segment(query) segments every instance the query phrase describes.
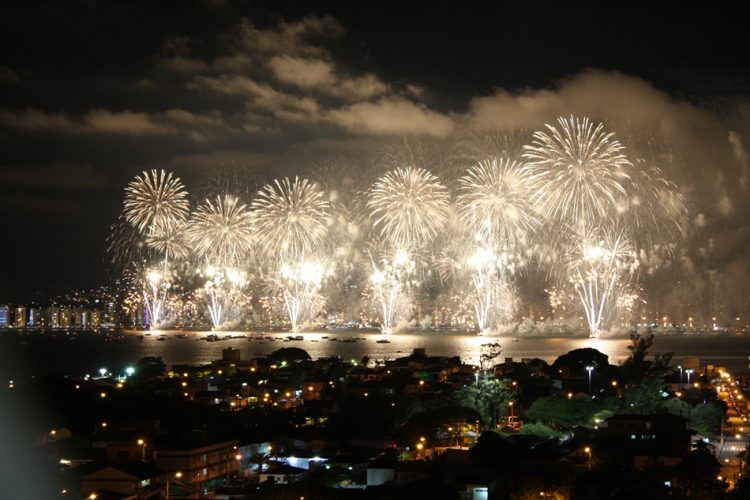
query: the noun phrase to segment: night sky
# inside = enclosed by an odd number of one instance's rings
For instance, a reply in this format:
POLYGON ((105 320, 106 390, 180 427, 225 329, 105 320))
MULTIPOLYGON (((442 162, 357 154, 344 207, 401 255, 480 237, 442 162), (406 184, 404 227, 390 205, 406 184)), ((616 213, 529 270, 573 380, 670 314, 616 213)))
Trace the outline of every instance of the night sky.
POLYGON ((0 263, 0 302, 38 301, 71 288, 89 288, 105 283, 114 270, 106 262, 105 239, 121 208, 123 189, 130 178, 147 167, 173 170, 191 189, 214 170, 228 165, 264 178, 300 172, 325 158, 342 157, 356 168, 368 169, 368 160, 387 141, 407 139, 452 144, 471 132, 496 127, 536 130, 560 115, 580 114, 602 121, 628 146, 628 134, 651 136, 689 202, 691 221, 687 238, 669 270, 651 281, 672 302, 711 303, 729 314, 745 314, 750 293, 749 224, 750 65, 747 17, 738 3, 637 2, 600 3, 538 2, 498 3, 491 8, 458 1, 451 9, 432 2, 419 7, 379 2, 325 2, 326 7, 279 7, 278 2, 211 2, 3 2, 0 8, 0 203, 3 241, 0 263))

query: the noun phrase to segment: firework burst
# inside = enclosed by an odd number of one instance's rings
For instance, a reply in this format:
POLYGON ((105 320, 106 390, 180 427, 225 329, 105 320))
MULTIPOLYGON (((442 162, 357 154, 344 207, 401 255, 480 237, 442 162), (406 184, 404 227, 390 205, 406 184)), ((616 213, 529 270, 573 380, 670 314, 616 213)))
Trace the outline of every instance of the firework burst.
POLYGON ((395 248, 401 248, 411 250, 419 248, 430 242, 443 228, 447 219, 450 206, 448 191, 435 176, 423 169, 408 167, 393 170, 377 180, 368 193, 367 207, 371 210, 371 216, 375 227, 383 238, 395 248))
POLYGON ((519 163, 505 159, 482 160, 459 179, 459 194, 456 201, 459 213, 471 236, 475 239, 496 248, 514 249, 527 242, 529 235, 540 225, 540 218, 531 201, 531 191, 529 183, 519 163))
POLYGON ((183 260, 188 258, 191 252, 190 244, 186 237, 186 230, 187 224, 183 221, 175 220, 177 221, 164 221, 156 224, 152 231, 145 237, 145 243, 147 247, 164 256, 164 261, 167 262, 171 260, 183 260))
POLYGON ((158 171, 154 169, 149 171, 145 171, 128 184, 125 190, 125 197, 123 213, 126 220, 143 233, 150 234, 157 230, 187 219, 189 212, 189 204, 187 198, 187 192, 180 180, 171 173, 167 173, 163 170, 158 171))
POLYGON ((627 188, 631 180, 630 172, 632 164, 623 153, 624 147, 615 139, 613 134, 605 132, 603 124, 595 124, 587 118, 580 119, 572 116, 568 118, 558 118, 558 126, 546 125, 547 131, 534 132, 531 145, 524 146, 523 157, 527 163, 526 172, 532 185, 532 202, 543 210, 548 219, 559 221, 574 227, 581 225, 590 226, 616 212, 621 203, 621 199, 627 195, 627 188))
POLYGON ((198 208, 190 219, 186 236, 192 247, 197 257, 222 267, 234 265, 244 260, 252 248, 254 227, 252 214, 247 207, 239 202, 238 198, 228 195, 216 197, 215 203, 207 199, 198 208))
POLYGON ((324 193, 316 183, 296 177, 292 181, 288 178, 264 186, 252 203, 256 222, 256 229, 259 246, 268 257, 279 259, 283 262, 294 262, 320 247, 324 240, 328 231, 328 217, 329 203, 324 193))

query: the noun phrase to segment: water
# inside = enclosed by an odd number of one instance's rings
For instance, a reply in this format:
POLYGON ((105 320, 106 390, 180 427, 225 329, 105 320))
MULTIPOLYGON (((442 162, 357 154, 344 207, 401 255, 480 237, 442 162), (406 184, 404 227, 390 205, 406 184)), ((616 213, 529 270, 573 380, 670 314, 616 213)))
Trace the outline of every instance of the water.
MULTIPOLYGON (((102 367, 118 371, 146 356, 161 357, 167 365, 182 364, 206 364, 221 357, 222 348, 233 347, 241 351, 242 359, 262 357, 281 347, 297 347, 305 350, 314 358, 334 356, 358 361, 366 355, 373 359, 392 359, 410 354, 414 348, 424 347, 428 355, 458 356, 464 361, 477 365, 481 344, 497 341, 504 347, 501 357, 524 358, 539 358, 551 362, 560 355, 577 348, 592 347, 608 355, 612 364, 622 361, 628 354, 629 338, 595 339, 575 337, 517 337, 481 337, 469 334, 424 332, 384 335, 373 333, 351 332, 289 334, 281 333, 222 332, 217 334, 223 340, 212 342, 204 340, 211 332, 160 331, 144 337, 144 332, 123 332, 121 340, 111 340, 92 334, 78 335, 74 338, 60 334, 0 334, 0 380, 17 379, 34 374, 48 373, 78 375, 95 372, 102 367), (284 341, 290 335, 302 335, 303 341, 284 341), (389 343, 378 342, 387 339, 389 343), (239 338, 224 339, 230 336, 239 338)), ((748 371, 748 357, 750 353, 750 338, 738 335, 686 335, 662 335, 655 340, 651 353, 675 352, 675 364, 687 357, 699 357, 702 364, 717 364, 737 373, 748 371)))

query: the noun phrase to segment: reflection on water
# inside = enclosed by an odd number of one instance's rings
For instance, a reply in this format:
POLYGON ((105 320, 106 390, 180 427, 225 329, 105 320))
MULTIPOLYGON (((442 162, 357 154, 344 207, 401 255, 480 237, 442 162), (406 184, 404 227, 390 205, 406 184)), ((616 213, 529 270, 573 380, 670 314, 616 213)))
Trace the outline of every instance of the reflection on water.
MULTIPOLYGON (((357 332, 280 333, 155 331, 148 335, 143 332, 125 332, 123 341, 111 342, 92 336, 69 340, 41 335, 24 337, 2 336, 0 355, 0 372, 6 377, 18 376, 18 372, 35 373, 42 371, 76 374, 93 371, 103 366, 113 368, 133 363, 145 356, 161 357, 167 364, 204 364, 221 357, 222 348, 232 347, 240 350, 243 359, 262 357, 282 347, 298 347, 307 351, 314 359, 333 356, 360 361, 365 354, 373 360, 392 359, 410 354, 416 348, 425 348, 428 355, 443 356, 459 356, 464 362, 478 364, 481 344, 497 342, 503 347, 501 358, 511 357, 518 361, 524 358, 541 358, 550 363, 560 355, 574 349, 591 347, 609 356, 611 363, 618 363, 627 357, 630 339, 491 337, 452 333, 416 332, 388 335, 357 332), (303 337, 301 341, 287 340, 291 335, 303 337), (218 341, 207 341, 208 335, 217 335, 218 341)), ((716 363, 735 371, 747 369, 750 344, 745 337, 722 335, 657 336, 652 353, 674 352, 676 361, 693 356, 699 357, 703 363, 716 363)))

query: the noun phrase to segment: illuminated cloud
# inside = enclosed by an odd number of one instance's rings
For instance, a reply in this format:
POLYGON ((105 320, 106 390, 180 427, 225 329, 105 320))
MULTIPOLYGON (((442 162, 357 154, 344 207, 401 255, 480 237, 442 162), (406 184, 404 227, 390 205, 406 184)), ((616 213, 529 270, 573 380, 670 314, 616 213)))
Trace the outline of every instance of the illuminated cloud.
POLYGON ((397 98, 384 98, 372 103, 370 102, 357 103, 339 110, 332 111, 329 115, 331 122, 353 131, 361 133, 401 135, 427 135, 439 137, 448 136, 454 129, 454 124, 451 118, 405 99, 397 98))

